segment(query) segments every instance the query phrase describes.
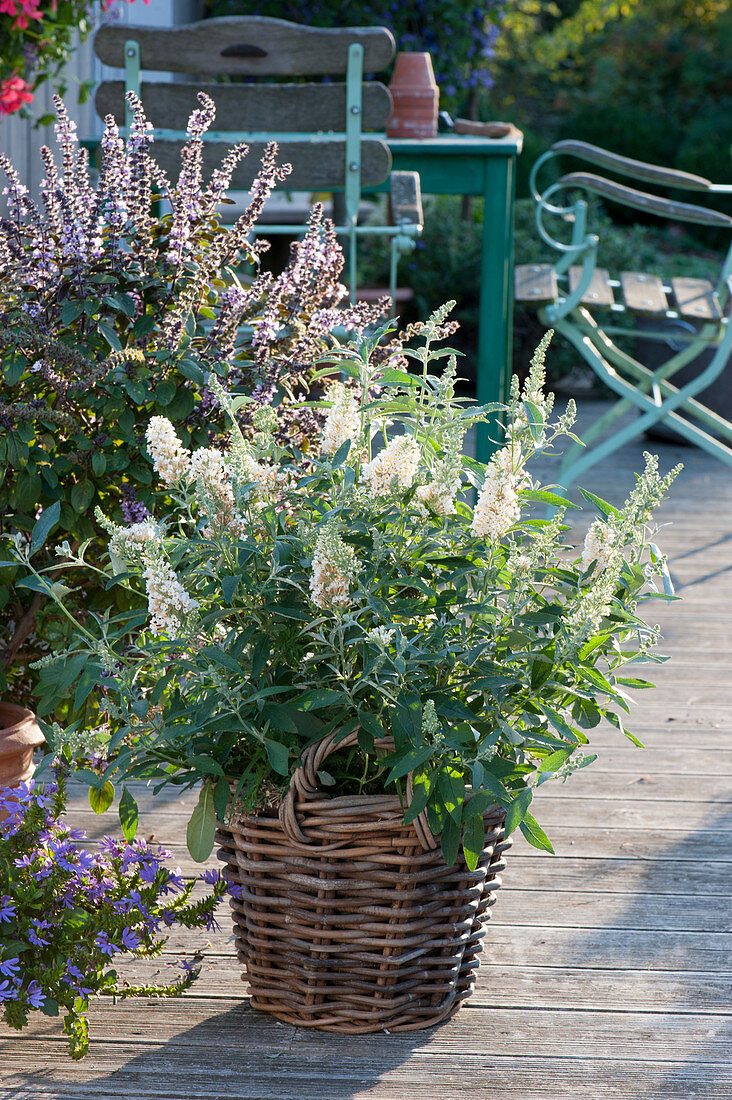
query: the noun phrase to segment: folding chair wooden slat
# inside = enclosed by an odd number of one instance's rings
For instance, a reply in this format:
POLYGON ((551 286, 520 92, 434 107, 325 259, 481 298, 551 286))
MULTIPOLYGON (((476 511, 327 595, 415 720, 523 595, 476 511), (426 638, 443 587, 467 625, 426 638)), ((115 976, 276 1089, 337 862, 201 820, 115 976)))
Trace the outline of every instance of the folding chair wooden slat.
POLYGON ((659 277, 643 273, 631 272, 622 272, 620 276, 621 287, 626 306, 630 310, 643 314, 650 314, 665 313, 669 308, 668 300, 663 289, 663 283, 659 277))
MULTIPOLYGON (((615 304, 613 289, 609 282, 610 275, 607 269, 594 269, 591 280, 581 299, 582 302, 599 307, 610 307, 615 304)), ((574 265, 569 267, 569 283, 570 293, 574 292, 580 284, 582 273, 582 267, 574 265)))
POLYGON ((556 298, 558 291, 557 276, 551 264, 529 264, 527 265, 516 265, 514 274, 515 294, 515 300, 539 302, 551 301, 556 298))
POLYGON ((703 321, 720 321, 722 314, 719 299, 712 284, 705 280, 689 278, 673 277, 671 282, 679 313, 684 316, 703 321))

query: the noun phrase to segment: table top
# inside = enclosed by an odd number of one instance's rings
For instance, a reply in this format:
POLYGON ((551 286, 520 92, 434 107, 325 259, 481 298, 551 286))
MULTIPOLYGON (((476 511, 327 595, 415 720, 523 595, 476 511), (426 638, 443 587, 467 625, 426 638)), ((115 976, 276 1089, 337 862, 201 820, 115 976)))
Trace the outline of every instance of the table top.
POLYGON ((523 133, 514 127, 509 134, 501 138, 493 138, 447 132, 438 134, 435 138, 418 139, 412 138, 405 139, 385 138, 393 154, 461 156, 479 155, 503 157, 517 155, 522 151, 523 133))

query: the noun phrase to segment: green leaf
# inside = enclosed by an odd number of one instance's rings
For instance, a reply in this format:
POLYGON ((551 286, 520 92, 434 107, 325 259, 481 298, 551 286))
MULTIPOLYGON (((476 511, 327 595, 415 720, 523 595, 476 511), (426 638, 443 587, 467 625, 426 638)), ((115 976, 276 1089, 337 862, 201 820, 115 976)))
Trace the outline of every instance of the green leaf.
POLYGON ((107 464, 105 455, 101 451, 96 451, 92 457, 92 468, 95 475, 101 477, 106 471, 107 464))
POLYGON ((221 585, 224 602, 230 606, 238 586, 241 579, 240 575, 226 575, 221 578, 221 585))
POLYGON ((452 816, 448 815, 445 820, 441 834, 441 848, 445 861, 448 866, 452 866, 455 862, 457 858, 460 845, 461 831, 460 824, 455 822, 452 816))
POLYGON ((478 813, 468 818, 463 827, 463 849, 467 865, 470 870, 475 870, 485 842, 485 830, 482 815, 478 813))
POLYGON ((553 847, 549 839, 543 830, 530 813, 526 812, 523 820, 519 823, 519 827, 526 840, 534 847, 541 850, 545 850, 552 854, 555 854, 553 847))
POLYGON ((108 779, 102 787, 90 787, 88 796, 90 806, 97 816, 103 814, 113 802, 115 793, 113 785, 108 779))
POLYGON ((265 739, 264 744, 271 767, 279 774, 285 776, 289 775, 289 769, 288 765, 289 757, 289 751, 287 747, 279 742, 269 739, 265 739))
POLYGON ((43 1014, 49 1017, 58 1017, 59 1013, 59 1002, 47 996, 41 1005, 41 1010, 43 1014))
POLYGON ((119 815, 122 831, 125 838, 129 843, 133 840, 137 831, 139 818, 138 805, 126 786, 124 785, 119 805, 119 815))
POLYGON ((122 345, 117 334, 113 330, 110 325, 100 320, 97 324, 97 329, 107 343, 113 351, 122 351, 122 345))
POLYGON ((63 306, 61 310, 61 321, 64 326, 71 324, 79 318, 84 309, 84 301, 67 301, 63 306))
POLYGON ((87 479, 83 479, 75 484, 71 490, 70 499, 71 505, 78 514, 82 514, 86 512, 94 497, 95 493, 95 488, 93 483, 87 479))
POLYGON ((187 827, 187 844, 189 852, 194 861, 201 863, 208 859, 214 847, 216 827, 216 815, 213 790, 209 783, 204 783, 199 796, 199 801, 192 814, 187 827))
POLYGON ((598 509, 605 517, 611 516, 620 516, 619 510, 601 498, 590 492, 580 487, 579 490, 587 501, 595 505, 598 509))
POLYGON ((540 443, 544 432, 544 417, 540 408, 535 404, 525 398, 523 405, 527 418, 529 430, 533 440, 536 443, 540 443))
POLYGON ((177 386, 172 380, 166 380, 159 383, 155 388, 155 393, 158 403, 162 406, 167 406, 175 398, 177 391, 177 386))
POLYGON ((525 817, 532 800, 533 794, 532 789, 526 788, 516 796, 507 809, 504 830, 507 837, 511 834, 525 817))
POLYGON ((385 781, 386 785, 416 769, 428 761, 432 755, 433 750, 431 746, 423 746, 422 748, 410 750, 395 764, 385 781))
POLYGON ((523 500, 547 504, 558 509, 561 508, 576 509, 581 510, 581 506, 577 505, 563 497, 547 490, 521 490, 518 494, 520 500, 523 500))
POLYGON ((297 710, 306 711, 319 710, 336 703, 345 701, 345 697, 342 692, 331 689, 314 689, 301 694, 293 704, 297 710))
POLYGON ((270 703, 266 703, 262 709, 262 717, 269 722, 274 729, 287 733, 298 734, 298 727, 294 717, 299 713, 284 704, 273 702, 270 703))
POLYGON ((222 822, 225 820, 228 807, 231 796, 231 791, 228 780, 224 775, 217 780, 213 791, 215 808, 218 820, 222 822))
MULTIPOLYGON (((331 461, 333 468, 337 468, 343 464, 348 456, 351 446, 351 440, 347 439, 337 450, 331 461)), ((383 382, 382 378, 379 383, 383 382)))
POLYGON ((43 510, 33 529, 30 546, 30 553, 33 554, 43 546, 50 531, 58 524, 61 510, 61 505, 58 500, 51 505, 43 510))
POLYGON ((538 702, 537 705, 540 711, 546 716, 550 723, 554 728, 564 738, 574 743, 579 743, 579 739, 577 734, 564 718, 558 710, 543 702, 538 702))
MULTIPOLYGON (((438 789, 443 799, 446 808, 449 814, 459 827, 461 823, 466 792, 464 779, 447 771, 442 771, 438 780, 438 789)), ((429 750, 430 756, 432 752, 431 746, 429 750)))
POLYGON ((561 749, 551 754, 542 761, 539 768, 539 773, 548 772, 556 772, 566 763, 573 750, 573 746, 565 749, 561 749))

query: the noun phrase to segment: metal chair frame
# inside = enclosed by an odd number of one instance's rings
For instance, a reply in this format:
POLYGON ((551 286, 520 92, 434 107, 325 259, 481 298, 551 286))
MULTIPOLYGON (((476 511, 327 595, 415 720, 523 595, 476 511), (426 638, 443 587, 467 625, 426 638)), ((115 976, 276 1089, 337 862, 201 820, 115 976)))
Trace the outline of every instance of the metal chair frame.
MULTIPOLYGON (((553 265, 554 275, 562 281, 571 266, 581 264, 581 275, 572 290, 561 291, 538 312, 545 324, 564 335, 620 400, 585 433, 586 448, 574 443, 563 459, 558 481, 567 488, 579 475, 645 431, 664 420, 683 437, 732 466, 732 424, 694 397, 720 376, 732 353, 732 325, 727 314, 732 290, 732 244, 708 299, 714 305, 713 316, 691 332, 674 334, 675 351, 660 368, 652 370, 615 344, 614 337, 636 337, 669 343, 668 327, 642 328, 610 321, 613 316, 630 315, 626 305, 611 304, 605 320, 594 317, 588 301, 588 290, 597 270, 599 237, 588 230, 588 195, 597 195, 603 199, 675 221, 732 228, 732 219, 720 212, 637 190, 593 174, 578 172, 565 175, 542 190, 536 180, 546 165, 567 154, 636 180, 714 195, 732 193, 732 185, 715 185, 700 177, 628 159, 579 141, 560 141, 536 161, 530 174, 530 189, 536 204, 536 223, 540 238, 559 254, 553 265), (714 349, 710 363, 691 381, 678 388, 669 380, 705 348, 714 349), (635 407, 642 415, 597 444, 588 446, 609 430, 618 418, 635 407), (564 244, 546 226, 551 218, 571 227, 571 240, 564 244), (715 438, 706 428, 717 431, 723 438, 715 438)), ((680 318, 678 310, 666 309, 661 314, 663 321, 680 318)), ((611 279, 609 286, 621 285, 611 279)))

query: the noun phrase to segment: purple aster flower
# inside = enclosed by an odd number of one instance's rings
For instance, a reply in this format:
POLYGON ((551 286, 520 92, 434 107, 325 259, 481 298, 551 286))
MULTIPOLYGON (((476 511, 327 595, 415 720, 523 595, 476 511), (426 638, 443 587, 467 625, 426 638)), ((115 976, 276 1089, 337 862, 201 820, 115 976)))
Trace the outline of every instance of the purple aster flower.
POLYGON ((180 969, 187 973, 198 973, 200 970, 200 966, 196 966, 196 964, 186 959, 182 959, 177 963, 180 969))
POLYGON ((34 1008, 41 1008, 46 998, 41 985, 37 980, 32 980, 26 991, 26 999, 28 1004, 34 1008))
POLYGON ((141 941, 139 935, 129 928, 125 927, 122 934, 122 942, 127 949, 133 951, 139 947, 141 941))
POLYGON ((227 893, 232 897, 236 899, 242 899, 242 889, 241 885, 227 878, 227 893))
POLYGON ((28 930, 28 938, 33 945, 40 946, 47 946, 51 941, 43 938, 38 934, 52 926, 49 921, 32 918, 32 926, 28 930))
POLYGON ((11 981, 6 979, 5 981, 0 982, 0 1003, 7 1001, 18 999, 18 992, 16 987, 11 981))
POLYGON ((20 868, 24 867, 29 868, 33 866, 35 861, 35 857, 28 854, 26 854, 22 857, 14 860, 14 866, 20 868))
POLYGON ((209 868, 200 876, 201 880, 206 883, 211 885, 215 885, 220 881, 221 875, 219 869, 213 868, 209 868))
POLYGON ((6 922, 10 923, 16 915, 16 910, 11 898, 9 895, 4 895, 0 897, 0 922, 6 922))
POLYGON ((18 974, 20 967, 20 961, 18 957, 5 959, 0 961, 0 973, 6 977, 13 977, 18 974))
POLYGON ((99 843, 99 847, 102 852, 106 852, 115 857, 121 855, 124 847, 122 843, 107 835, 103 837, 99 843))
POLYGON ((162 888, 161 893, 166 894, 173 893, 177 891, 183 891, 185 888, 185 881, 180 872, 180 868, 176 868, 175 873, 170 872, 162 888))
POLYGON ((115 944, 111 943, 106 932, 100 932, 95 939, 95 945, 105 954, 111 956, 120 949, 115 944))

